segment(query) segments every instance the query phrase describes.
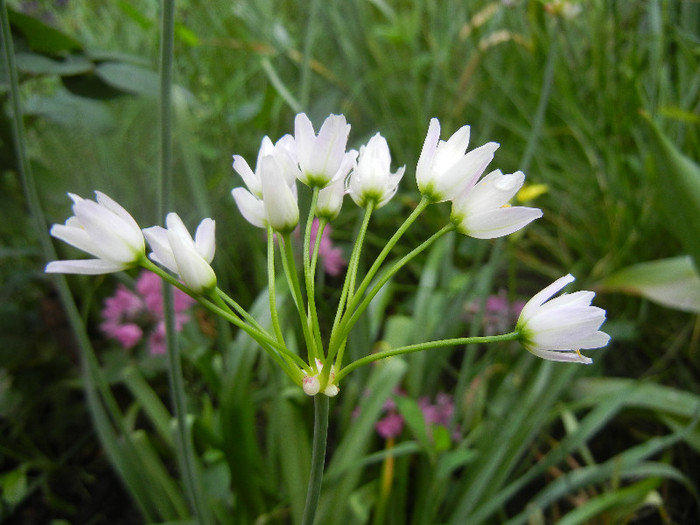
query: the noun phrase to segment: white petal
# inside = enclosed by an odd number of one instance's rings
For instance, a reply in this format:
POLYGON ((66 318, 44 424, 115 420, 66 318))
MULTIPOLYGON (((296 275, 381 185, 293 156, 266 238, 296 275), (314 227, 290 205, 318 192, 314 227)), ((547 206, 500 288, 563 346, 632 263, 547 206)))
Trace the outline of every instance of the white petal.
POLYGON ((84 200, 74 205, 74 211, 81 224, 87 233, 93 245, 92 252, 100 257, 115 261, 124 262, 133 261, 137 259, 136 252, 141 251, 143 240, 140 230, 136 234, 116 215, 106 208, 91 200, 84 200))
POLYGON ((248 222, 257 227, 263 228, 267 228, 267 219, 265 213, 264 205, 262 200, 257 198, 245 189, 241 187, 232 189, 232 195, 241 214, 248 222))
POLYGON ((128 265, 113 262, 100 259, 88 259, 84 260, 74 260, 54 261, 47 264, 45 268, 45 273, 58 273, 75 274, 96 275, 117 272, 128 268, 128 265))
POLYGON ((542 211, 536 208, 522 207, 512 207, 510 208, 498 208, 472 216, 468 216, 462 221, 458 227, 459 231, 474 238, 483 239, 491 239, 501 237, 516 232, 531 222, 542 216, 542 211))
POLYGON ((262 185, 263 191, 263 204, 267 220, 274 230, 286 233, 294 229, 299 222, 299 211, 296 196, 292 190, 286 183, 279 165, 273 156, 268 156, 263 159, 262 185))
POLYGON ((182 236, 172 231, 168 231, 168 238, 177 265, 178 273, 187 286, 196 292, 200 293, 212 287, 216 284, 216 277, 210 265, 197 253, 192 245, 182 236))
POLYGON ((166 215, 166 224, 168 231, 173 232, 183 238, 188 239, 193 243, 193 241, 189 231, 182 220, 177 213, 171 212, 166 215))
POLYGON ((523 308, 520 314, 519 326, 521 322, 526 323, 530 317, 534 314, 541 305, 568 284, 574 281, 575 279, 571 274, 567 274, 546 287, 531 298, 523 308))
POLYGON ((177 265, 168 238, 166 230, 160 226, 154 226, 149 228, 144 229, 143 233, 152 251, 149 257, 155 262, 165 267, 173 273, 177 273, 177 265))
POLYGON ((104 193, 97 191, 95 191, 97 202, 119 217, 133 230, 140 230, 140 227, 130 213, 119 204, 104 193))
POLYGON ((211 263, 215 254, 215 221, 210 218, 206 218, 198 225, 195 235, 195 245, 199 254, 209 263, 211 263))
MULTIPOLYGON (((50 235, 68 244, 99 258, 103 254, 94 252, 96 252, 94 244, 86 231, 82 227, 78 227, 58 224, 51 226, 50 235)), ((75 219, 73 216, 71 219, 75 219)), ((77 221, 71 221, 74 223, 77 221)))
POLYGON ((307 165, 312 154, 312 151, 315 139, 315 134, 312 123, 305 113, 298 113, 295 118, 295 130, 294 137, 297 149, 298 160, 302 167, 307 165))
POLYGON ((422 190, 428 186, 433 180, 433 172, 432 168, 440 137, 440 124, 438 119, 431 118, 428 129, 416 167, 416 178, 418 187, 422 190))
POLYGON ((446 142, 444 142, 438 146, 441 155, 448 155, 452 157, 457 157, 465 154, 470 140, 470 126, 466 125, 457 130, 446 142))
POLYGON ((241 177, 244 183, 253 194, 261 196, 261 186, 259 178, 252 170, 245 159, 239 155, 234 155, 233 157, 234 161, 232 167, 241 177))
POLYGON ((552 361, 563 362, 576 362, 584 364, 591 364, 593 360, 576 352, 555 351, 545 350, 530 350, 531 352, 539 357, 552 361))

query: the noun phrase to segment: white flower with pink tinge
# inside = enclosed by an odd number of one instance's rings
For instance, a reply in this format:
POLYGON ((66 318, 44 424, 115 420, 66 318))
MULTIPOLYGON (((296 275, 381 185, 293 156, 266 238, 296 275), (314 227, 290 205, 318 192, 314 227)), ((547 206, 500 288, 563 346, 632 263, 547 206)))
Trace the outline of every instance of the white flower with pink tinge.
POLYGON ((520 333, 521 344, 531 353, 547 360, 573 362, 589 364, 593 361, 580 353, 580 349, 592 349, 606 346, 611 338, 608 334, 599 330, 606 318, 606 311, 590 304, 595 295, 593 291, 580 291, 569 294, 563 294, 553 299, 551 297, 575 279, 572 275, 568 274, 545 288, 530 299, 522 309, 516 328, 520 333))

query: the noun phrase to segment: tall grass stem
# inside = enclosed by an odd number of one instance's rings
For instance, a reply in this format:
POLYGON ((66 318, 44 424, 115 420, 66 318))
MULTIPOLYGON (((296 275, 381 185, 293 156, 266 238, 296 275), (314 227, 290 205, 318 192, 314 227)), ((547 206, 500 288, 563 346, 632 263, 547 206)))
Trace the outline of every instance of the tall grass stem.
MULTIPOLYGON (((168 376, 177 425, 176 452, 187 498, 192 510, 201 524, 211 523, 211 518, 204 500, 204 494, 197 475, 193 446, 187 420, 187 404, 182 373, 181 359, 175 323, 173 288, 169 286, 163 286, 164 310, 168 364, 168 376)), ((166 211, 172 208, 173 200, 172 149, 172 72, 173 68, 175 0, 164 0, 162 6, 160 82, 160 168, 158 182, 158 205, 159 217, 163 217, 166 211)))

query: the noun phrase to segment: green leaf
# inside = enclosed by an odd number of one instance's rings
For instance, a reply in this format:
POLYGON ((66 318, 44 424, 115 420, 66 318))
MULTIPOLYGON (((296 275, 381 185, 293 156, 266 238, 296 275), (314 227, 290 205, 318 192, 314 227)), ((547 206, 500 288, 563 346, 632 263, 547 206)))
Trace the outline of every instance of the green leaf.
POLYGON ((700 222, 697 218, 700 214, 700 166, 682 153, 676 147, 651 119, 647 119, 652 131, 657 153, 655 157, 657 168, 661 201, 670 230, 682 243, 686 251, 693 257, 696 268, 700 268, 700 222))
POLYGON ((96 71, 97 76, 112 87, 131 93, 154 97, 157 97, 159 93, 159 76, 155 71, 131 64, 123 63, 106 62, 97 66, 96 71))
POLYGON ((89 72, 93 67, 92 62, 81 55, 70 55, 61 59, 53 59, 43 54, 31 53, 17 53, 15 56, 18 70, 35 75, 74 75, 89 72))
POLYGON ((38 52, 57 54, 79 50, 82 48, 82 44, 77 40, 66 34, 48 25, 36 18, 24 14, 8 8, 8 17, 12 25, 16 30, 23 35, 31 49, 38 52))
POLYGON ((635 295, 639 295, 664 306, 694 313, 700 313, 700 278, 690 255, 641 263, 625 268, 615 273, 603 281, 601 291, 623 292, 635 295))
POLYGON ((24 108, 26 114, 40 116, 64 126, 80 128, 95 133, 107 133, 115 128, 115 122, 111 114, 102 103, 81 97, 75 96, 66 91, 59 91, 53 96, 32 95, 26 101, 24 108))
POLYGON ((0 486, 2 489, 2 499, 11 506, 14 506, 20 503, 27 496, 27 486, 26 465, 21 465, 20 467, 5 473, 0 478, 0 486))

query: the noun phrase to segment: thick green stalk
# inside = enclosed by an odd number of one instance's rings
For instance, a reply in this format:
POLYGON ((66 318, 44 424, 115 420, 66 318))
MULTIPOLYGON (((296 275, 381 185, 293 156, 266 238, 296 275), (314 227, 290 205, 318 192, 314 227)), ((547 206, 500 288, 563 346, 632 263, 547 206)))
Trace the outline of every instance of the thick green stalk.
POLYGON ((336 382, 340 381, 343 377, 359 367, 373 362, 379 360, 394 356, 432 349, 471 344, 516 341, 520 338, 520 331, 515 331, 505 334, 490 336, 482 336, 446 339, 414 344, 375 353, 359 359, 351 363, 336 373, 336 382))
MULTIPOLYGON (((180 471, 182 475, 188 501, 195 516, 204 524, 211 523, 211 516, 204 495, 197 471, 195 456, 187 421, 187 409, 181 365, 181 359, 176 330, 172 287, 164 286, 163 291, 168 363, 168 375, 173 406, 177 423, 177 457, 180 471)), ((172 206, 172 84, 175 4, 174 0, 163 0, 162 7, 160 80, 160 134, 161 146, 158 211, 161 218, 172 206)))
POLYGON ((319 394, 314 397, 314 428, 310 474, 307 492, 307 496, 303 515, 301 525, 313 525, 320 495, 326 454, 329 411, 329 398, 323 394, 319 394))

